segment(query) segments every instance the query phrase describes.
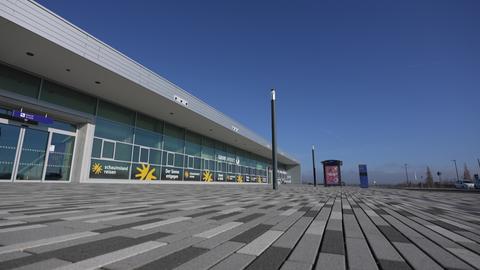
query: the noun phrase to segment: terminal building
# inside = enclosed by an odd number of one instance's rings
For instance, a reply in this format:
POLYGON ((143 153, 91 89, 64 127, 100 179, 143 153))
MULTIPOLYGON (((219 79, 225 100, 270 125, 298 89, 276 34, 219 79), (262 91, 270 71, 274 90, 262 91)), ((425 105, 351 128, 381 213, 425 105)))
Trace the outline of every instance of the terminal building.
MULTIPOLYGON (((0 182, 40 182, 139 183, 268 183, 272 181, 271 148, 269 142, 242 125, 192 95, 35 2, 34 1, 0 1, 0 123, 0 182)), ((279 151, 277 179, 282 182, 300 183, 300 163, 286 153, 279 151)), ((266 88, 265 103, 269 107, 269 92, 266 88)))

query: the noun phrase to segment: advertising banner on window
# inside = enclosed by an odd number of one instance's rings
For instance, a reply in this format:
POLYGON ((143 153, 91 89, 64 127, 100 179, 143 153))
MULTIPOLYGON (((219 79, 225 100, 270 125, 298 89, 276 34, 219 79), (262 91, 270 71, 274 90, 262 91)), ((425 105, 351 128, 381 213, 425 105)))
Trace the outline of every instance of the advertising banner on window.
POLYGON ((226 181, 226 174, 221 172, 217 172, 216 174, 215 172, 215 181, 222 181, 220 182, 226 181))
POLYGON ((325 166, 325 171, 326 181, 327 185, 338 185, 339 183, 339 175, 338 166, 325 166))
POLYGON ((164 167, 162 169, 161 179, 164 180, 171 180, 176 181, 183 180, 183 169, 164 167))
POLYGON ((237 175, 233 174, 227 174, 226 179, 227 182, 236 182, 237 180, 237 175))
POLYGON ((153 180, 160 180, 161 176, 161 167, 159 166, 154 166, 150 164, 144 163, 134 163, 133 165, 132 163, 131 179, 142 180, 152 181, 153 180))
POLYGON ((214 177, 214 173, 209 170, 204 170, 202 173, 202 179, 200 179, 204 182, 212 182, 214 177))
POLYGON ((244 175, 244 181, 247 182, 251 182, 251 178, 250 175, 244 175))
POLYGON ((200 181, 201 179, 201 172, 202 171, 198 170, 185 169, 183 174, 184 176, 184 178, 182 178, 186 181, 200 181))
POLYGON ((111 161, 96 159, 92 159, 91 162, 90 174, 90 178, 103 179, 129 179, 130 163, 111 161))

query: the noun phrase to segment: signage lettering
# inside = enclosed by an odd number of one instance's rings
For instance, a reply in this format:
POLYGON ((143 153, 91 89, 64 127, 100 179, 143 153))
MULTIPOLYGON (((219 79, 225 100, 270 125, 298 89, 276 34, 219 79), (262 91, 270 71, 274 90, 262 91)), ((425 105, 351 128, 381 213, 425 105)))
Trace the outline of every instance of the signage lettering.
POLYGON ((12 112, 12 117, 21 119, 26 122, 31 121, 47 124, 53 124, 53 119, 46 116, 28 113, 23 112, 14 110, 12 112))

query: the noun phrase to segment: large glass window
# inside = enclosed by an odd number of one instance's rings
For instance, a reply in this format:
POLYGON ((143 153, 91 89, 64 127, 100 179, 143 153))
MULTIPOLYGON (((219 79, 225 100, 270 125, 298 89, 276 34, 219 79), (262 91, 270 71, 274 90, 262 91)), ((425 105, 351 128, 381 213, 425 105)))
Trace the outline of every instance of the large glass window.
POLYGON ((135 130, 135 144, 161 149, 162 145, 162 134, 137 128, 135 130))
POLYGON ((90 96, 48 81, 44 81, 40 98, 42 100, 65 107, 91 114, 95 114, 96 104, 97 101, 96 98, 90 96))
POLYGON ((113 121, 125 124, 132 126, 134 126, 135 122, 135 114, 134 112, 122 107, 100 100, 99 103, 97 115, 103 118, 113 121))
POLYGON ((114 151, 115 143, 113 142, 107 141, 103 141, 103 145, 102 156, 104 158, 108 158, 113 159, 114 155, 114 151))
POLYGON ((98 137, 105 138, 117 141, 131 143, 133 140, 133 136, 134 130, 133 126, 123 124, 114 122, 97 117, 96 119, 95 136, 98 137))
MULTIPOLYGON (((164 137, 164 149, 170 151, 171 151, 179 153, 183 153, 184 151, 184 142, 185 144, 184 135, 184 129, 169 124, 165 124, 164 137)), ((183 164, 183 160, 182 158, 182 162, 183 164)))
POLYGON ((161 164, 161 161, 162 151, 151 149, 149 159, 150 163, 155 164, 161 164))
POLYGON ((142 114, 137 114, 136 128, 135 133, 135 144, 161 149, 162 148, 163 126, 163 122, 150 117, 146 116, 142 114))
POLYGON ((30 97, 37 99, 41 80, 38 78, 22 72, 0 64, 0 89, 30 97))
POLYGON ((92 150, 92 157, 99 158, 100 158, 101 154, 102 142, 102 140, 97 138, 94 138, 92 150))
POLYGON ((183 160, 184 162, 183 158, 184 160, 184 155, 180 154, 175 154, 175 162, 174 166, 177 167, 184 167, 184 163, 183 160))
POLYGON ((123 143, 116 142, 115 155, 115 160, 126 161, 131 161, 132 149, 132 145, 123 143))
POLYGON ((139 113, 137 113, 136 127, 158 133, 163 133, 163 122, 159 120, 153 118, 139 113))
POLYGON ((194 156, 199 157, 201 156, 202 144, 202 136, 197 134, 187 131, 185 136, 186 140, 185 152, 186 154, 194 156))
POLYGON ((222 161, 226 161, 226 151, 225 144, 224 144, 220 142, 215 142, 215 153, 216 159, 222 161))
POLYGON ((209 138, 203 137, 202 140, 201 156, 202 158, 211 159, 215 159, 215 142, 209 138))

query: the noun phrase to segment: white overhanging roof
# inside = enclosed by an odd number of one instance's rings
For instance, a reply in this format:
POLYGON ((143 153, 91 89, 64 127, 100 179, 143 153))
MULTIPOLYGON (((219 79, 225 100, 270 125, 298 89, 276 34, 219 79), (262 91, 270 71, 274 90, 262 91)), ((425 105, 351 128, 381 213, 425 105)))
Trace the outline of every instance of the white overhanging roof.
MULTIPOLYGON (((156 117, 264 157, 271 158, 271 146, 267 141, 242 125, 155 73, 148 69, 52 12, 35 2, 27 0, 2 0, 0 4, 0 34, 3 38, 0 43, 0 60, 72 87, 88 94, 94 95, 148 115, 156 117), (27 56, 25 52, 34 52, 34 57, 27 56), (96 80, 102 84, 95 84, 96 80)), ((278 161, 287 165, 299 165, 298 161, 279 150, 278 161)))

